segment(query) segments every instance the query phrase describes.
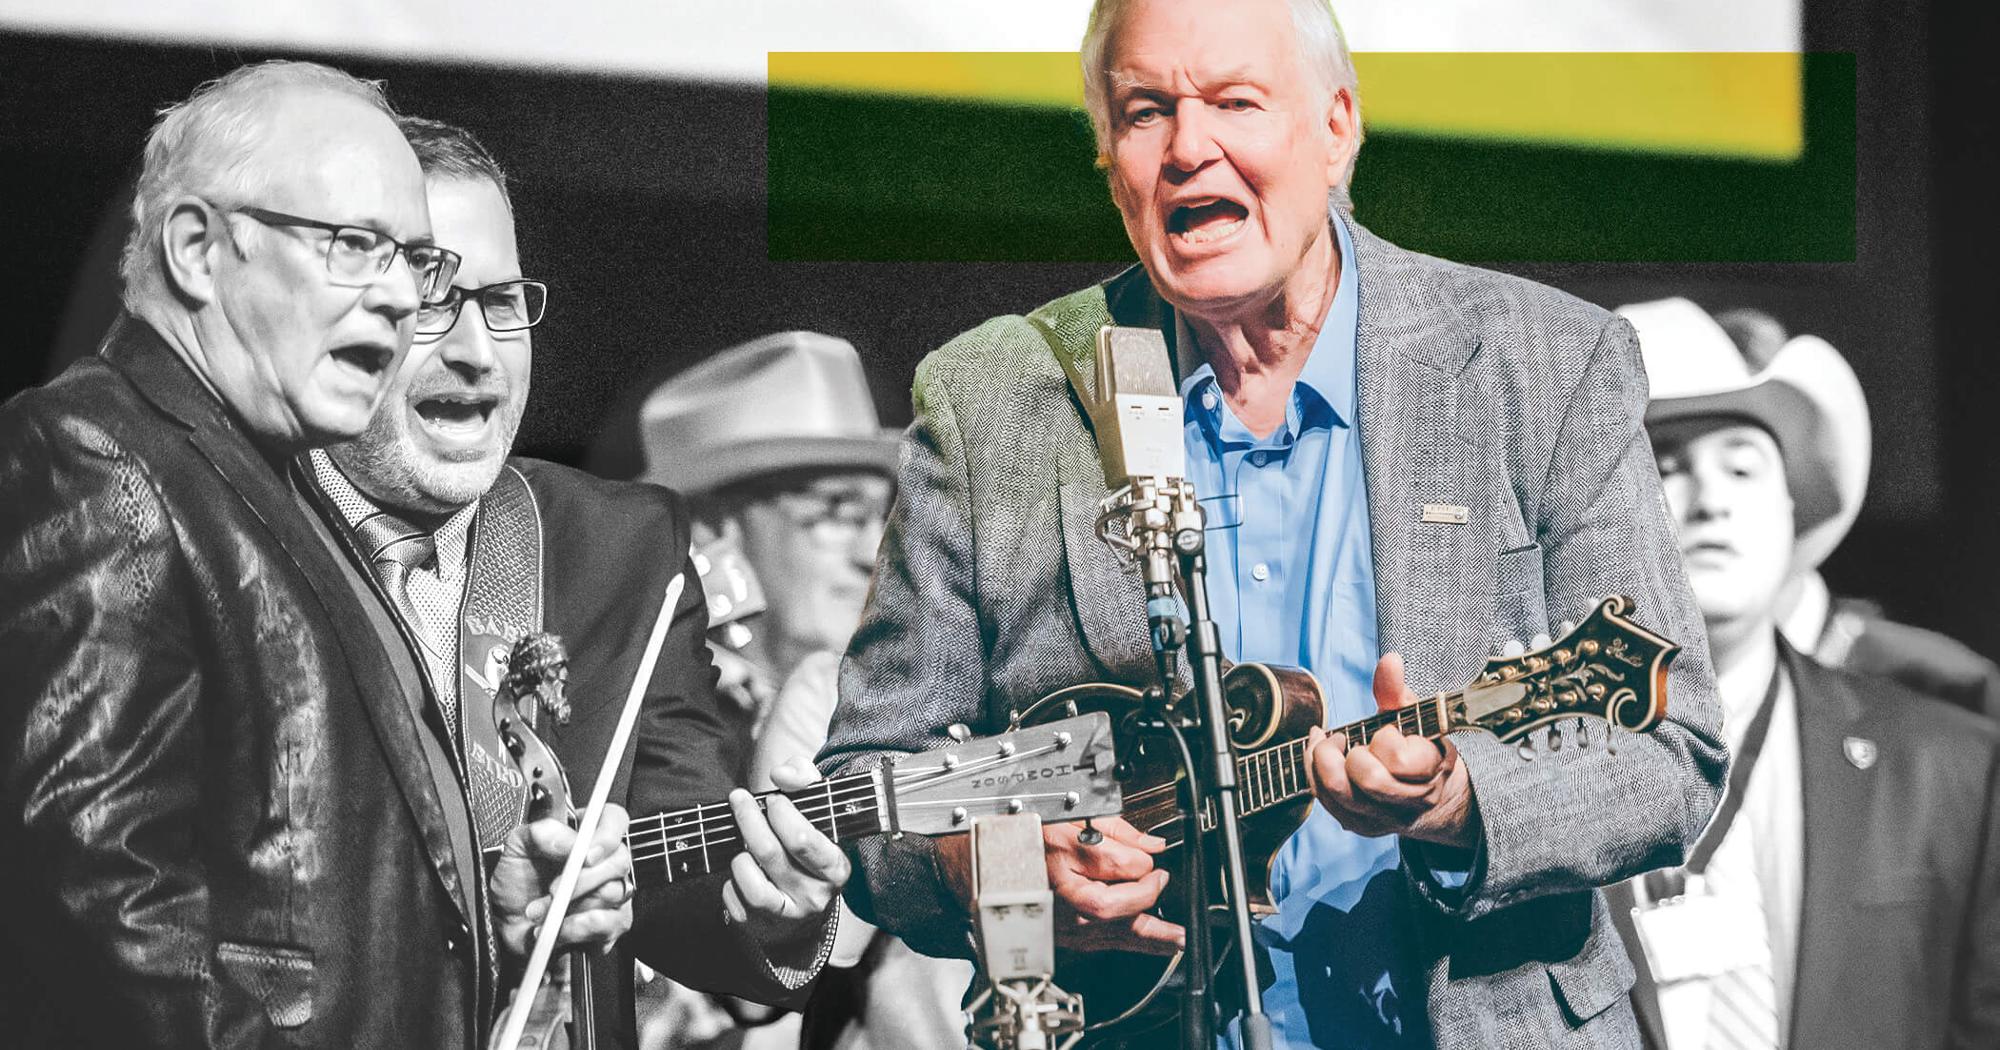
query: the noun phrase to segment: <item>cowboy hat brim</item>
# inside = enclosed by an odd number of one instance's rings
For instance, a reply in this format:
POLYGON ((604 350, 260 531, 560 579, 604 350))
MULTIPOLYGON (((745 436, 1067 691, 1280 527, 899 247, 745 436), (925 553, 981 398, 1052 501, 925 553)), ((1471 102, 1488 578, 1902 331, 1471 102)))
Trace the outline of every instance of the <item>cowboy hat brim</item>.
POLYGON ((873 436, 783 436, 743 441, 712 449, 699 456, 663 455, 652 460, 641 479, 689 494, 700 494, 764 475, 799 470, 859 470, 894 478, 898 464, 900 432, 886 429, 873 436))

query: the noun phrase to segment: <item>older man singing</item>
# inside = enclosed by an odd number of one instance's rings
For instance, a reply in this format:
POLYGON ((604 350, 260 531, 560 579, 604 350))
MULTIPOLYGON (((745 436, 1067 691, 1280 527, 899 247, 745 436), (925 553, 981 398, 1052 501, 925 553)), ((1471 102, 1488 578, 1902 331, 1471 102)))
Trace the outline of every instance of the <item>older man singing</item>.
MULTIPOLYGON (((448 291, 460 257, 434 244, 421 169, 378 86, 316 64, 272 63, 235 70, 166 112, 148 140, 123 267, 126 309, 97 355, 0 407, 0 880, 10 917, 0 928, 0 1026, 9 1045, 36 1047, 473 1046, 482 1042, 496 1002, 493 931, 525 924, 527 901, 546 894, 574 833, 554 821, 498 865, 521 906, 491 914, 464 794, 413 674, 401 674, 370 613, 373 596, 353 585, 288 468, 294 454, 363 433, 409 344, 416 314, 448 291)), ((570 943, 603 945, 631 927, 630 905, 596 891, 631 874, 621 815, 601 829, 567 936, 570 943)))
MULTIPOLYGON (((1321 805, 1278 853, 1268 884, 1277 908, 1255 931, 1265 1002, 1281 1046, 1295 1047, 1636 1047, 1640 1039, 1626 995, 1633 977, 1597 886, 1680 859, 1714 811, 1726 763, 1714 682, 1642 427, 1645 385, 1632 328, 1607 313, 1540 285, 1405 252, 1362 229, 1343 207, 1362 135, 1354 71, 1333 14, 1321 0, 1101 0, 1082 47, 1086 95, 1111 190, 1141 265, 1103 284, 971 330, 926 359, 914 385, 915 415, 870 605, 843 670, 842 699, 825 756, 840 767, 940 742, 956 721, 989 731, 1046 691, 1107 676, 1143 685, 1153 675, 1141 580, 1093 535, 1106 484, 1066 372, 1088 376, 1102 325, 1160 328, 1178 360, 1189 475, 1211 507, 1233 507, 1233 528, 1209 530, 1210 595, 1227 657, 1306 666, 1326 685, 1331 725, 1469 681, 1495 647, 1582 616, 1606 593, 1632 595, 1645 620, 1681 643, 1666 723, 1616 750, 1566 748, 1529 761, 1487 736, 1460 734, 1440 745, 1387 730, 1355 749, 1326 737, 1310 758, 1321 805)), ((1183 932, 1149 911, 1166 886, 1152 859, 1163 843, 1115 821, 1096 846, 1068 825, 1044 833, 1061 941, 1083 949, 1171 951, 1183 932)), ((860 847, 865 882, 849 891, 857 910, 931 953, 967 951, 968 864, 961 846, 907 840, 860 847)))

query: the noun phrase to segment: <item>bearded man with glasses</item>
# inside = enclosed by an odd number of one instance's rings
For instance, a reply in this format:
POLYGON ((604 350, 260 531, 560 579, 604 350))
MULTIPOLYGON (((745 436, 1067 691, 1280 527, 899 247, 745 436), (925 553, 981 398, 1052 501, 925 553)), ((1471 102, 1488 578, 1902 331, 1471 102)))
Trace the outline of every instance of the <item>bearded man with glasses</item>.
MULTIPOLYGON (((414 344, 391 378, 384 404, 361 437, 301 457, 326 519, 347 537, 352 571, 372 584, 424 673, 432 718, 446 725, 463 769, 476 837, 494 866, 489 884, 503 946, 517 955, 527 948, 546 889, 522 860, 537 849, 567 849, 574 835, 557 820, 520 826, 522 792, 509 784, 507 758, 491 716, 497 661, 523 631, 544 630, 562 637, 568 652, 569 720, 536 728, 562 759, 577 799, 593 788, 663 593, 675 572, 687 582, 632 740, 621 759, 606 818, 623 828, 629 810, 642 816, 720 799, 738 784, 746 743, 719 707, 706 646, 706 603, 689 550, 690 521, 677 495, 656 486, 607 481, 558 465, 509 455, 529 390, 534 333, 548 305, 548 287, 524 276, 505 173, 474 135, 449 124, 407 117, 400 121, 424 172, 435 232, 465 256, 451 286, 416 312, 414 344), (420 550, 403 565, 378 554, 420 550)), ((773 799, 768 817, 738 793, 735 819, 744 842, 765 843, 706 879, 668 881, 657 865, 632 873, 622 852, 585 871, 590 903, 637 914, 613 958, 592 960, 599 1046, 634 1046, 634 960, 695 986, 776 1003, 790 1001, 817 971, 832 943, 832 905, 849 870, 843 854, 783 799, 773 799)), ((815 774, 787 767, 776 778, 787 788, 804 787, 815 774)), ((578 918, 580 937, 609 910, 578 918)))
MULTIPOLYGON (((398 674, 371 595, 353 582, 293 458, 365 430, 407 349, 420 310, 450 289, 460 257, 434 244, 420 168, 378 86, 322 66, 282 61, 234 70, 165 113, 148 138, 122 267, 125 309, 96 356, 0 407, 0 858, 0 893, 12 915, 0 928, 0 1028, 12 1046, 222 1047, 283 1045, 468 1047, 483 1039, 496 1001, 496 958, 482 934, 525 918, 488 909, 464 798, 424 719, 424 695, 398 674)), ((630 927, 630 911, 586 897, 580 941, 606 943, 630 927)), ((611 829, 607 864, 630 864, 611 829)), ((533 863, 521 857, 512 877, 534 882, 533 863)))

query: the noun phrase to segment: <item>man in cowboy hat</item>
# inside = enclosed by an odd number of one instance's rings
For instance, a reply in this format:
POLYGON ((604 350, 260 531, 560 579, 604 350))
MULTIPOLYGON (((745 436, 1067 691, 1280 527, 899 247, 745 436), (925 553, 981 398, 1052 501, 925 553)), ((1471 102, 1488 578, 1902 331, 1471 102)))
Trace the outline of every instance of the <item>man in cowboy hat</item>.
MULTIPOLYGON (((716 644, 717 656, 755 728, 748 783, 767 788, 770 770, 789 760, 813 757, 824 740, 834 706, 839 657, 861 616, 891 492, 900 435, 881 427, 858 353, 845 340, 809 332, 780 332, 728 349, 661 384, 639 409, 645 479, 683 491, 712 535, 698 559, 718 581, 709 588, 712 618, 722 620, 761 604, 756 620, 735 625, 716 644), (730 579, 729 561, 739 550, 752 580, 730 579)), ((830 966, 805 1009, 803 1046, 830 1046, 849 1028, 861 1029, 863 1044, 876 1050, 963 1045, 959 995, 971 976, 965 962, 924 958, 851 916, 843 914, 830 966)), ((798 1029, 788 1019, 751 1034, 745 1046, 802 1045, 798 1029)))
POLYGON ((814 653, 840 653, 859 618, 887 505, 897 452, 896 435, 880 426, 859 357, 846 341, 810 332, 783 332, 725 350, 656 387, 639 409, 644 465, 640 478, 687 494, 699 519, 742 550, 763 590, 766 609, 740 652, 774 684, 782 684, 814 653))
POLYGON ((1709 633, 1733 760, 1726 800, 1684 866, 1652 873, 1608 891, 1638 971, 1634 1007, 1655 1047, 1996 1046, 2000 1035, 2000 731, 1982 719, 1889 681, 1828 669, 1796 651, 1779 631, 1779 603, 1798 572, 1818 564, 1851 520, 1865 480, 1867 431, 1849 424, 1861 407, 1859 387, 1834 348, 1810 336, 1792 340, 1767 361, 1752 363, 1712 317, 1685 299, 1621 308, 1638 330, 1653 394, 1647 420, 1692 587, 1709 633))
MULTIPOLYGON (((1869 471, 1870 416, 1858 382, 1842 361, 1825 374, 1830 400, 1827 424, 1840 455, 1838 492, 1843 501, 1842 512, 1821 527, 1811 546, 1800 553, 1798 571, 1780 599, 1779 628, 1791 644, 1825 664, 1868 676, 1888 677, 1921 692, 2000 719, 2000 667, 1964 644, 1937 632, 1889 620, 1871 601, 1833 596, 1817 566, 1841 542, 1859 510, 1869 471)), ((1762 368, 1789 346, 1823 343, 1812 335, 1789 337, 1781 323, 1762 310, 1736 309, 1718 313, 1715 318, 1754 368, 1762 368)))

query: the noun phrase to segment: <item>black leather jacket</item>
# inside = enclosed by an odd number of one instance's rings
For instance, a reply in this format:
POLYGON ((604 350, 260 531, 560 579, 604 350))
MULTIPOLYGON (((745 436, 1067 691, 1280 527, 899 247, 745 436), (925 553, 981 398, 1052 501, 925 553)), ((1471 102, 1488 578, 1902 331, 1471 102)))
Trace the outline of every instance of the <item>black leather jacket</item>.
POLYGON ((352 589, 285 481, 150 326, 126 317, 98 356, 0 407, 0 903, 0 1041, 11 1045, 473 1047, 490 998, 436 796, 416 741, 420 728, 352 589))

